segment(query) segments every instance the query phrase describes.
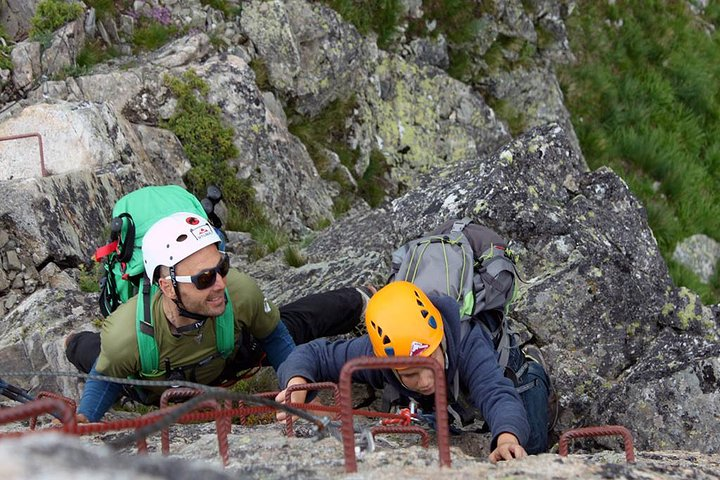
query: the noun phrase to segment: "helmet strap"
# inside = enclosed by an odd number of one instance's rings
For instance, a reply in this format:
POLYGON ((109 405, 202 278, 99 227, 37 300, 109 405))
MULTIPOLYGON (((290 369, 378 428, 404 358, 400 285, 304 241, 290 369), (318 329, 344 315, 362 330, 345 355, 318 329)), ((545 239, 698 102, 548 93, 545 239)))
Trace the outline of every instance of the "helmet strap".
POLYGON ((175 270, 174 266, 170 266, 169 271, 172 284, 177 298, 172 300, 178 309, 179 315, 197 321, 193 324, 182 327, 176 328, 179 333, 184 333, 202 328, 205 322, 208 318, 207 316, 188 311, 184 308, 181 297, 176 278, 175 270))

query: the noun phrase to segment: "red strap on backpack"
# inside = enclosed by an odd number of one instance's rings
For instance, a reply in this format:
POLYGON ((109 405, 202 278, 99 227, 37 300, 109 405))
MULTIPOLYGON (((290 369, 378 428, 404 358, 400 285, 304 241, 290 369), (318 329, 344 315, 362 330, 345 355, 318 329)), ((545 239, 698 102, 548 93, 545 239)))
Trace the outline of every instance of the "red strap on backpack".
POLYGON ((112 253, 117 252, 118 248, 119 241, 116 240, 103 246, 98 248, 93 256, 93 261, 99 262, 105 257, 112 253))

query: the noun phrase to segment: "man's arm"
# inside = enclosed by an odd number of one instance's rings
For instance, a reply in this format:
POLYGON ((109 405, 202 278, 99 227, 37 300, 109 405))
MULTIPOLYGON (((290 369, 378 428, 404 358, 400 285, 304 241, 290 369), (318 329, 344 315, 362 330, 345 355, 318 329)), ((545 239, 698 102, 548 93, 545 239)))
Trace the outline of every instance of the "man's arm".
POLYGON ((295 344, 287 328, 281 320, 272 332, 266 337, 258 340, 260 344, 267 356, 268 360, 277 373, 280 366, 288 357, 295 347, 295 344))

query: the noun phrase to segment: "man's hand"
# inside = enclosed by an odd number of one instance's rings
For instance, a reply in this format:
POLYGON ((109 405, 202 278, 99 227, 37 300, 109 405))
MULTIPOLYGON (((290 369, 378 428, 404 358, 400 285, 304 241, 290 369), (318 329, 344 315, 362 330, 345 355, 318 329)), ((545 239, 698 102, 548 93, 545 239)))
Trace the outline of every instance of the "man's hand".
MULTIPOLYGON (((80 413, 79 413, 77 414, 76 415, 76 423, 78 424, 85 423, 89 423, 89 421, 85 415, 80 413)), ((54 418, 51 422, 51 426, 54 427, 61 427, 63 424, 61 420, 56 418, 54 418)))
MULTIPOLYGON (((275 401, 281 403, 286 403, 285 400, 287 388, 293 385, 304 384, 309 383, 306 379, 299 376, 291 378, 288 382, 285 389, 280 392, 275 398, 275 401)), ((291 403, 304 403, 307 395, 307 391, 300 390, 302 391, 296 391, 291 393, 291 403)), ((285 421, 287 418, 287 412, 278 409, 276 416, 277 421, 285 421)))
POLYGON ((496 448, 488 457, 490 461, 494 464, 499 461, 508 460, 515 458, 522 458, 527 456, 527 454, 523 447, 520 445, 518 439, 512 434, 506 432, 499 435, 496 448))

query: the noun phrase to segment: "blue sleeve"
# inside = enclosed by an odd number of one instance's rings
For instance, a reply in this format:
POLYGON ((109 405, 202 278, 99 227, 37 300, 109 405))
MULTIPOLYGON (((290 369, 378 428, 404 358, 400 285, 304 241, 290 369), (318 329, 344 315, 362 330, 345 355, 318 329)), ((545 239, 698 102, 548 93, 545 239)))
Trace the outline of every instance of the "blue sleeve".
POLYGON ((286 359, 296 346, 287 328, 281 320, 277 326, 267 337, 258 340, 273 368, 277 371, 280 366, 286 359))
POLYGON ((481 410, 483 417, 488 423, 492 436, 491 448, 494 448, 498 435, 505 432, 511 433, 517 437, 521 445, 527 445, 530 433, 530 429, 525 408, 512 382, 504 374, 496 359, 494 347, 490 338, 480 325, 474 324, 465 338, 460 343, 460 362, 459 366, 461 381, 467 386, 472 403, 481 410))
MULTIPOLYGON (((304 377, 311 383, 328 381, 337 383, 339 381, 341 369, 348 360, 363 356, 374 356, 371 343, 367 335, 359 338, 330 342, 324 339, 318 339, 297 347, 280 367, 278 374, 280 388, 284 389, 291 378, 297 376, 304 377)), ((353 373, 353 381, 371 385, 376 388, 382 388, 384 384, 382 370, 360 370, 353 373)))
MULTIPOLYGON (((78 413, 85 415, 90 422, 96 422, 101 420, 104 415, 116 401, 122 390, 121 384, 95 379, 88 379, 85 385, 79 407, 78 408, 78 413)), ((102 375, 93 367, 90 372, 90 375, 102 375)))

